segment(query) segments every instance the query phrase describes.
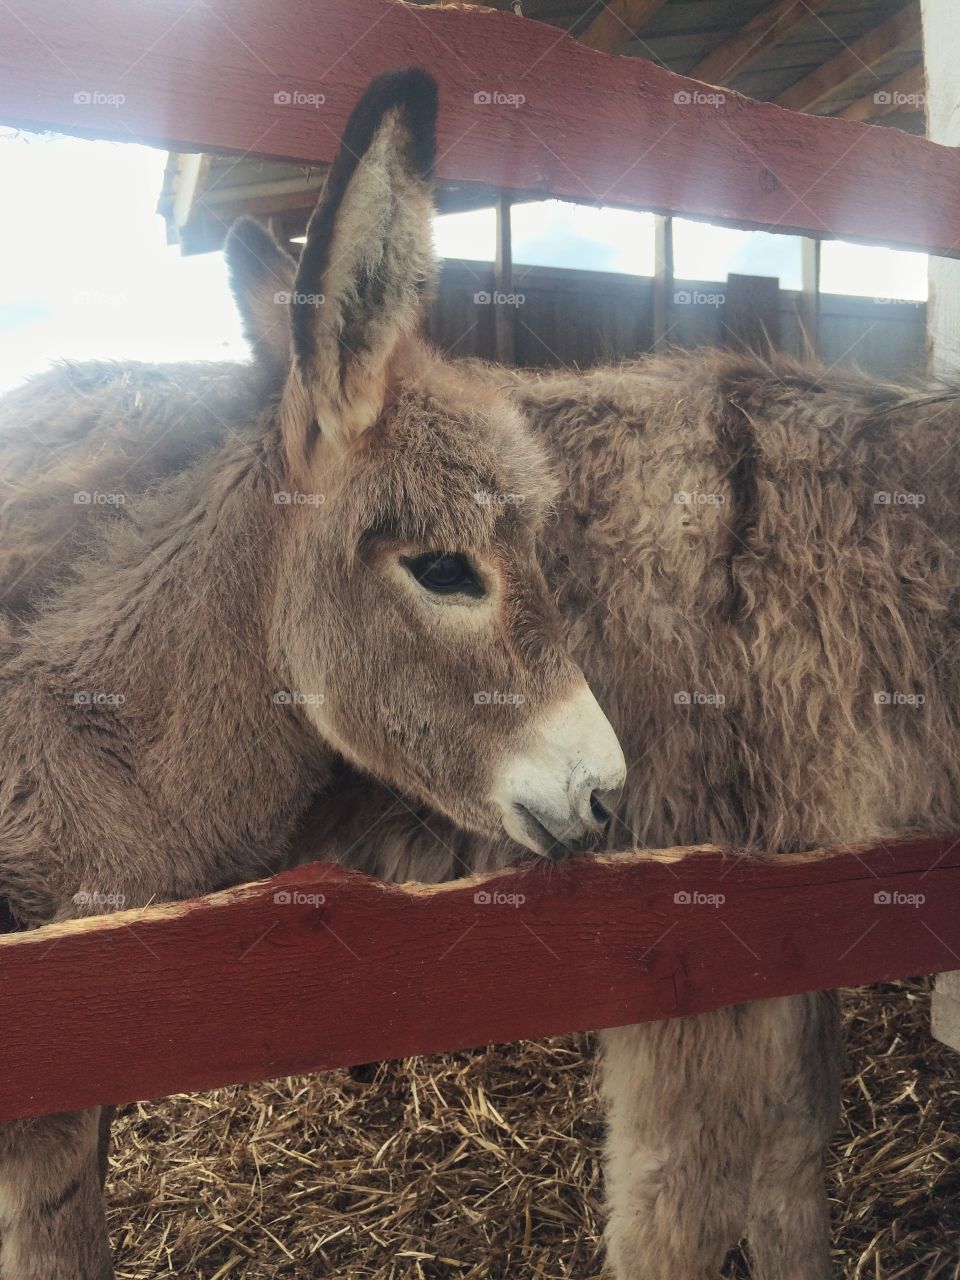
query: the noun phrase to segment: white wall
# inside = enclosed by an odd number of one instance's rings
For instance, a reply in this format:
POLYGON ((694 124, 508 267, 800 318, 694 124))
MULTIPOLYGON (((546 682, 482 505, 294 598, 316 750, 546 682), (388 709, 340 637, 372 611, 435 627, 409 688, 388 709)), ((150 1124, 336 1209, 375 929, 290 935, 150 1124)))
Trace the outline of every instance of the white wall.
MULTIPOLYGON (((925 62, 926 67, 928 136, 934 141, 953 146, 960 146, 960 4, 955 0, 921 0, 925 62)), ((930 257, 930 292, 927 312, 928 338, 932 370, 940 374, 960 376, 960 260, 930 257)), ((933 999, 933 1032, 938 1039, 960 1051, 960 976, 959 972, 939 976, 933 999)))
MULTIPOLYGON (((956 0, 921 0, 927 84, 927 113, 929 137, 934 141, 953 146, 960 146, 960 3, 956 0)), ((928 308, 928 330, 932 367, 938 373, 960 374, 960 260, 930 257, 930 298, 928 308)))

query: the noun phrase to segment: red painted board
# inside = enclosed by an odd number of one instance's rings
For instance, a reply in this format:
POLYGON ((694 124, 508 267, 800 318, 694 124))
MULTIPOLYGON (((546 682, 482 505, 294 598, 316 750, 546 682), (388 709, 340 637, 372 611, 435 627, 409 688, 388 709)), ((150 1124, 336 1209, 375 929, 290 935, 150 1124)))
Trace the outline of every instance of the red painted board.
POLYGON ((73 922, 0 939, 0 1119, 403 1056, 701 1012, 740 1001, 960 968, 960 836, 758 861, 711 849, 582 858, 558 868, 539 864, 441 886, 389 886, 319 862, 206 899, 73 922))
POLYGON ((737 224, 878 241, 954 255, 960 253, 960 153, 889 128, 802 115, 674 75, 647 60, 610 56, 588 48, 550 26, 486 8, 425 8, 389 0, 193 0, 89 0, 10 0, 0 6, 0 122, 131 141, 323 162, 331 159, 348 112, 371 76, 390 67, 420 63, 441 81, 440 175, 450 180, 487 182, 507 189, 626 204, 671 213, 691 213, 737 224))

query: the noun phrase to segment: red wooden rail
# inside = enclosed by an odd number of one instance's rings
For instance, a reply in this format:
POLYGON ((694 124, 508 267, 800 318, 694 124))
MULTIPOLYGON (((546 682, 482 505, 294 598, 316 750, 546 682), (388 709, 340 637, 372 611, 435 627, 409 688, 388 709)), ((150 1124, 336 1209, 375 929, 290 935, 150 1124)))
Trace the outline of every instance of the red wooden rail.
POLYGON ((133 141, 329 162, 348 111, 371 76, 387 67, 417 63, 437 74, 441 85, 440 174, 449 179, 489 182, 499 187, 615 202, 785 231, 883 241, 953 255, 960 253, 960 153, 894 130, 803 115, 677 76, 646 60, 600 55, 548 26, 487 9, 426 9, 387 0, 251 0, 97 0, 94 21, 88 6, 65 0, 10 0, 0 6, 0 122, 133 141))
POLYGON ((0 1119, 414 1054, 697 1013, 735 1002, 960 968, 960 845, 960 837, 904 841, 890 846, 752 860, 710 849, 578 859, 559 869, 535 866, 436 887, 390 886, 321 863, 199 900, 54 926, 0 938, 0 1119))

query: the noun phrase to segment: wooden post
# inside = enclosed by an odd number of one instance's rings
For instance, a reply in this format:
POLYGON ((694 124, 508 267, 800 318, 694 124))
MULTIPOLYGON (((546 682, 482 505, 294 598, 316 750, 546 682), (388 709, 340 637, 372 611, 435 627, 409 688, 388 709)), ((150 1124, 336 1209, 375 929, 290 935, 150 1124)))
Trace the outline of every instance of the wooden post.
MULTIPOLYGON (((960 86, 960 70, 956 58, 956 13, 942 0, 922 0, 922 18, 927 77, 927 134, 932 140, 951 146, 960 146, 960 118, 955 109, 960 86)), ((960 367, 960 265, 947 259, 931 257, 929 269, 929 299, 927 307, 927 348, 931 371, 936 374, 955 374, 960 367)), ((938 977, 932 1001, 932 1032, 938 1040, 960 1051, 960 975, 958 971, 938 977)))
POLYGON ((671 327, 672 304, 674 287, 674 265, 673 220, 670 216, 655 215, 655 270, 653 296, 653 345, 656 350, 666 345, 671 327))
POLYGON ((823 243, 818 239, 803 237, 801 241, 802 266, 801 271, 802 285, 799 314, 806 352, 811 357, 815 357, 819 354, 820 288, 821 248, 823 243))
POLYGON ((512 293, 512 260, 511 199, 507 193, 502 192, 497 196, 496 209, 496 245, 494 269, 494 311, 495 355, 498 362, 505 365, 514 365, 516 361, 515 307, 504 299, 512 293))

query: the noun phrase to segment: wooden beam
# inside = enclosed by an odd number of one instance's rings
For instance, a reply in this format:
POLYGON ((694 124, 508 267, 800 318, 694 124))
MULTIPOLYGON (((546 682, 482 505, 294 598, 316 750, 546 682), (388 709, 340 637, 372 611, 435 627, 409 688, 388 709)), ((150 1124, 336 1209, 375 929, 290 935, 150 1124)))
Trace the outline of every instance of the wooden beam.
POLYGON ((597 0, 600 10, 578 38, 581 42, 594 49, 610 53, 635 38, 654 14, 663 6, 666 0, 609 0, 609 4, 601 0, 597 0))
POLYGON ((802 332, 804 358, 816 359, 820 353, 820 285, 822 241, 804 236, 801 240, 801 290, 798 315, 802 332))
POLYGON ((956 968, 960 954, 960 836, 767 858, 709 849, 585 857, 559 867, 538 862, 492 875, 435 886, 392 886, 328 865, 313 863, 265 881, 187 902, 54 925, 30 933, 0 936, 0 1025, 3 1029, 0 1120, 288 1074, 591 1028, 690 1015, 745 1001, 956 968))
POLYGON ((908 5, 849 45, 777 97, 776 104, 797 111, 810 111, 902 45, 914 39, 920 32, 920 12, 917 0, 912 0, 908 5))
POLYGON ((835 113, 836 117, 849 120, 866 121, 877 119, 893 112, 912 113, 923 112, 925 108, 925 74, 922 62, 918 62, 864 95, 842 110, 835 113))
POLYGON ((960 256, 960 157, 954 151, 896 131, 787 113, 728 91, 718 106, 699 82, 679 77, 644 59, 606 57, 542 24, 484 8, 428 8, 379 0, 273 0, 269 10, 258 0, 212 0, 184 8, 183 0, 96 0, 97 25, 110 39, 93 39, 87 11, 70 0, 32 0, 28 27, 0 3, 0 123, 161 145, 328 163, 348 114, 372 74, 397 65, 424 64, 436 74, 440 88, 438 177, 456 182, 485 182, 497 189, 633 206, 662 213, 687 213, 736 226, 885 243, 960 256))
POLYGON ((732 77, 741 73, 767 49, 784 38, 798 25, 831 0, 774 0, 729 37, 714 48, 687 73, 690 77, 718 85, 727 85, 732 77))

